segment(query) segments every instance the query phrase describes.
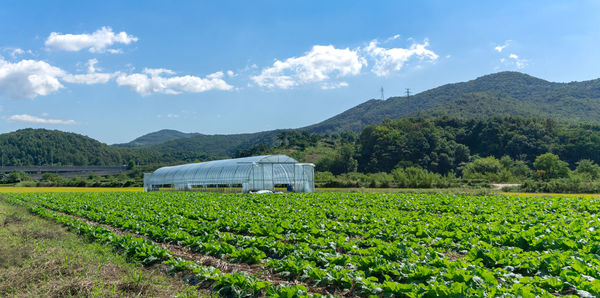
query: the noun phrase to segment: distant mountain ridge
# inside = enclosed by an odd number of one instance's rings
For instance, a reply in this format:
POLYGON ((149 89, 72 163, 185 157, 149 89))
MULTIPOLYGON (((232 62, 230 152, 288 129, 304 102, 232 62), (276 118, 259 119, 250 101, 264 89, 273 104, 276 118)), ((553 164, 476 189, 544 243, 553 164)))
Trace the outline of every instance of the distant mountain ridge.
MULTIPOLYGON (((554 119, 567 122, 597 122, 600 114, 600 79, 579 82, 563 83, 549 82, 520 72, 501 72, 483 76, 470 81, 448 84, 407 97, 391 97, 386 100, 369 100, 319 123, 298 129, 312 133, 326 134, 352 130, 359 133, 366 125, 379 123, 386 118, 394 119, 419 116, 429 118, 444 116, 469 119, 496 116, 516 116, 554 119)), ((222 157, 232 156, 238 150, 262 143, 269 145, 274 143, 280 130, 244 134, 224 135, 207 135, 181 132, 170 130, 163 130, 140 137, 129 143, 116 145, 122 147, 143 148, 172 153, 193 152, 222 157)))
POLYGON ((167 142, 172 140, 193 137, 201 134, 199 133, 186 133, 175 130, 169 129, 165 129, 150 133, 139 137, 130 142, 122 144, 118 144, 112 145, 116 147, 132 148, 137 147, 157 144, 167 142))
POLYGON ((600 79, 580 82, 562 83, 549 82, 529 75, 517 72, 501 72, 480 77, 474 80, 458 83, 448 84, 419 93, 409 97, 392 97, 385 100, 370 100, 322 122, 303 128, 311 132, 322 133, 328 133, 348 130, 359 131, 367 125, 377 123, 387 118, 394 119, 416 116, 430 117, 447 116, 462 118, 479 118, 493 116, 517 115, 557 119, 567 121, 598 121, 598 116, 600 112, 600 79))

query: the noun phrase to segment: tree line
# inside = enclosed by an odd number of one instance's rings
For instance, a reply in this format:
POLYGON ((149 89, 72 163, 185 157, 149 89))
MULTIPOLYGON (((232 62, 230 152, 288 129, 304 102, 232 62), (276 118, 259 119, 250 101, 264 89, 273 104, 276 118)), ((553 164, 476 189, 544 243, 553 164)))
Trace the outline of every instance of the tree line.
POLYGON ((261 143, 238 153, 254 154, 287 153, 302 160, 305 156, 297 152, 323 152, 316 162, 317 180, 323 186, 344 187, 447 187, 468 184, 499 182, 521 182, 527 190, 568 191, 593 191, 600 176, 600 169, 597 165, 600 161, 600 125, 587 123, 574 124, 562 123, 549 119, 505 116, 470 120, 446 117, 430 119, 417 117, 394 120, 386 119, 381 123, 365 127, 360 133, 348 132, 323 135, 297 131, 287 131, 278 135, 278 143, 273 148, 261 143), (313 149, 327 146, 333 150, 313 149))

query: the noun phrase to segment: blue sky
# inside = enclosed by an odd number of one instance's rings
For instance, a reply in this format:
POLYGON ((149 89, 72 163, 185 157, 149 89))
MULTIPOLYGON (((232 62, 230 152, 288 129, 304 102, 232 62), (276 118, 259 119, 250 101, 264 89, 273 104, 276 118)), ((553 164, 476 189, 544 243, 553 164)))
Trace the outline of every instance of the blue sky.
POLYGON ((4 1, 0 10, 0 133, 31 127, 77 132, 110 144, 126 142, 146 133, 166 128, 211 134, 225 134, 300 127, 319 122, 372 98, 379 98, 382 85, 386 97, 403 95, 406 88, 419 92, 445 84, 473 79, 479 76, 504 70, 519 71, 551 81, 565 82, 600 78, 600 1, 252 1, 4 1))

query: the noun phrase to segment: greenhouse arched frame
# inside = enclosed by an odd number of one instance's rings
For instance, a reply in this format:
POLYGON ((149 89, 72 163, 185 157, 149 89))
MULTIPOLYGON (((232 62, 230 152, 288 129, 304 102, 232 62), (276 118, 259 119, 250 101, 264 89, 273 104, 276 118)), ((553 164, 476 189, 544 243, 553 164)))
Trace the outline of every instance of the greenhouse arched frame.
POLYGON ((160 168, 153 172, 144 174, 144 191, 153 191, 162 189, 185 190, 231 190, 240 188, 244 193, 262 190, 269 190, 274 191, 276 186, 281 186, 295 192, 314 192, 314 165, 309 163, 300 163, 294 159, 284 155, 264 155, 259 156, 194 163, 160 168))

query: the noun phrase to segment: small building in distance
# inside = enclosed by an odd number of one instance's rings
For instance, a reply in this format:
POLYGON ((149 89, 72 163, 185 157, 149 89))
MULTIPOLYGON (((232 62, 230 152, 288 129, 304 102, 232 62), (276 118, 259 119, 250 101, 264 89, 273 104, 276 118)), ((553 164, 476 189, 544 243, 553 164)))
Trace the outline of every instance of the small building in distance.
POLYGON ((281 187, 293 192, 314 192, 314 164, 300 163, 294 159, 284 155, 265 155, 233 159, 219 160, 158 168, 155 172, 144 174, 144 191, 151 191, 163 189, 208 191, 212 190, 219 191, 240 191, 246 193, 255 191, 266 190, 274 191, 276 187, 281 187))

